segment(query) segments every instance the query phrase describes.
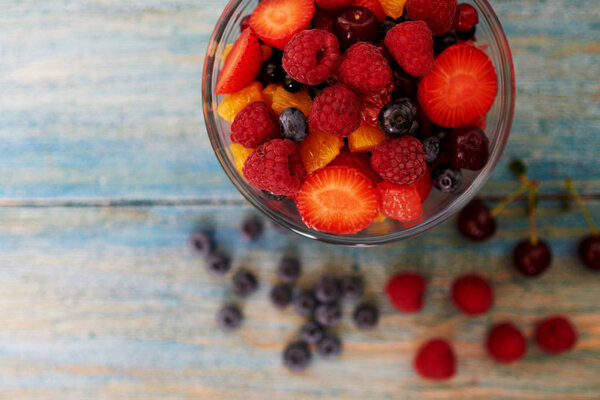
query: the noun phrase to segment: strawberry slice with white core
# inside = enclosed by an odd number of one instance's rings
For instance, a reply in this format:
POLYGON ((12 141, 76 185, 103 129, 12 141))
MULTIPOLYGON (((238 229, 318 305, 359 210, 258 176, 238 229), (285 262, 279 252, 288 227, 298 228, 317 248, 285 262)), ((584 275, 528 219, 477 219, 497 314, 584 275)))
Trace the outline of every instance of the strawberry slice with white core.
POLYGON ((227 57, 218 79, 216 87, 216 94, 221 94, 234 93, 250 84, 258 74, 262 63, 262 51, 259 43, 258 38, 250 28, 246 28, 241 34, 234 44, 227 57))
POLYGON ((296 34, 308 27, 315 12, 315 7, 314 0, 264 0, 256 7, 251 16, 250 21, 250 26, 265 43, 277 48, 283 50, 288 41, 296 34))

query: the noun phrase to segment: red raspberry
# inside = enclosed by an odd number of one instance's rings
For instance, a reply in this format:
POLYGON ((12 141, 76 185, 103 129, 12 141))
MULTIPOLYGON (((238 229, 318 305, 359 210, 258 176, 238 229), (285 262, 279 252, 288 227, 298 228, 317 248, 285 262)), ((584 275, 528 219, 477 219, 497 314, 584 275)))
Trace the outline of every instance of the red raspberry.
POLYGON ((422 202, 425 202, 428 197, 432 187, 431 173, 429 169, 413 184, 420 196, 422 202))
POLYGON ((254 148, 269 140, 279 137, 279 131, 277 118, 270 109, 267 104, 261 101, 257 101, 248 104, 237 114, 231 126, 231 139, 233 143, 238 143, 247 148, 254 148))
POLYGON ((486 345, 487 350, 493 359, 502 363, 509 363, 517 360, 523 357, 526 351, 527 345, 523 333, 509 321, 495 325, 488 334, 486 345))
POLYGON ((243 175, 249 182, 257 188, 263 190, 268 191, 276 195, 281 195, 290 196, 295 194, 299 191, 306 176, 306 171, 302 162, 299 150, 299 145, 287 139, 275 139, 263 144, 254 150, 250 155, 245 162, 243 170, 243 175))
POLYGON ((299 82, 310 85, 316 85, 325 81, 338 66, 341 60, 341 55, 338 42, 335 35, 324 30, 318 29, 304 30, 296 35, 286 44, 282 60, 282 64, 286 72, 294 79, 299 82))
POLYGON ((389 300, 394 307, 400 311, 410 313, 417 312, 421 310, 423 306, 423 298, 426 288, 426 283, 424 278, 420 274, 408 272, 395 275, 387 283, 385 290, 389 300))
POLYGON ((478 315, 487 312, 493 304, 494 296, 492 288, 489 282, 484 278, 476 274, 468 274, 460 277, 455 280, 451 288, 452 299, 456 307, 463 312, 469 315, 478 315))
POLYGON ((406 9, 409 19, 414 21, 421 20, 426 22, 434 36, 439 36, 444 34, 449 31, 452 26, 457 7, 457 0, 407 0, 406 9))
POLYGON ((371 159, 371 164, 374 170, 385 180, 397 185, 410 185, 417 181, 427 170, 423 146, 419 140, 411 136, 406 135, 399 138, 393 138, 387 139, 378 145, 373 151, 371 159))
POLYGON ((312 127, 335 136, 344 137, 348 136, 360 126, 360 105, 357 97, 352 90, 343 85, 335 85, 324 89, 314 100, 310 109, 309 122, 312 127))
POLYGON ((378 116, 383 106, 392 101, 392 93, 394 90, 394 84, 391 80, 386 87, 375 93, 363 94, 359 95, 359 101, 361 105, 361 120, 366 124, 372 126, 378 126, 378 116))
POLYGON ((577 333, 572 323, 564 316, 556 315, 540 321, 536 328, 535 335, 536 340, 540 348, 549 353, 556 354, 570 350, 574 347, 578 339, 577 333))
POLYGON ((460 3, 457 8, 454 20, 453 25, 456 31, 463 32, 467 32, 471 30, 479 22, 477 10, 471 5, 466 3, 460 3))
POLYGON ((381 90, 391 81, 392 75, 391 69, 387 61, 377 46, 367 42, 358 42, 346 50, 339 68, 339 77, 341 81, 357 92, 366 93, 375 92, 381 90))
POLYGON ((453 349, 450 343, 443 339, 432 339, 420 347, 413 363, 414 367, 418 374, 425 378, 435 380, 443 380, 448 379, 454 376, 456 372, 456 357, 453 349))
POLYGON ((352 153, 347 150, 342 150, 336 158, 327 165, 332 166, 346 166, 357 169, 359 171, 376 185, 378 183, 382 181, 382 178, 372 170, 370 163, 370 155, 363 153, 352 153))
POLYGON ((424 21, 408 21, 397 25, 389 31, 384 40, 385 45, 394 58, 406 73, 415 76, 424 76, 432 67, 434 62, 433 43, 432 32, 424 21))
POLYGON ((376 190, 377 190, 379 210, 387 217, 403 222, 414 221, 422 215, 422 204, 421 197, 414 185, 406 186, 395 185, 389 182, 383 181, 377 185, 376 190))
POLYGON ((316 5, 324 9, 331 10, 337 10, 345 7, 349 5, 351 1, 352 0, 315 0, 316 5))

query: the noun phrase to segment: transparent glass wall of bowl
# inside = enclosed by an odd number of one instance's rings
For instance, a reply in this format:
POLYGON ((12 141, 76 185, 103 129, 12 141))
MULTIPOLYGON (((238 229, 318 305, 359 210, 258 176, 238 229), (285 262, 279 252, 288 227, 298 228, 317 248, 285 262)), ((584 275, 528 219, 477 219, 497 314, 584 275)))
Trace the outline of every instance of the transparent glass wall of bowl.
POLYGON ((445 194, 434 190, 424 205, 423 221, 413 226, 408 226, 396 221, 388 220, 378 223, 357 234, 349 235, 327 234, 307 228, 302 222, 291 199, 280 203, 273 200, 260 191, 247 184, 243 177, 238 174, 234 166, 233 158, 227 147, 231 144, 229 137, 230 124, 220 118, 215 111, 222 96, 215 95, 214 88, 224 61, 222 55, 227 44, 233 43, 240 33, 239 23, 243 17, 250 14, 257 4, 257 1, 235 0, 229 3, 217 25, 210 42, 205 64, 203 93, 205 117, 209 136, 218 158, 228 176, 239 191, 251 204, 273 220, 295 232, 307 237, 335 244, 368 246, 381 244, 408 238, 421 233, 437 225, 452 216, 473 198, 490 176, 501 155, 509 135, 514 105, 514 91, 512 61, 507 41, 500 24, 487 0, 473 0, 467 1, 479 11, 480 20, 477 30, 477 40, 476 45, 486 52, 495 66, 498 78, 498 94, 494 104, 487 117, 486 133, 490 141, 490 161, 480 172, 465 172, 463 185, 457 193, 445 194))

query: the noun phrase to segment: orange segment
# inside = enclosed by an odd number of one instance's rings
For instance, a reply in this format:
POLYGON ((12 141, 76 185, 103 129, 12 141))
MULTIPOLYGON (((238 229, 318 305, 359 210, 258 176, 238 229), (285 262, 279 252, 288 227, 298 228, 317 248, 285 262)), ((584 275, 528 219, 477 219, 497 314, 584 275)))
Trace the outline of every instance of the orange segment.
POLYGON ((223 59, 226 59, 233 47, 233 44, 227 44, 223 52, 223 56, 222 54, 223 59))
POLYGON ((344 142, 343 138, 331 135, 318 130, 310 130, 309 134, 300 145, 300 153, 307 172, 309 174, 325 166, 329 163, 340 153, 340 149, 344 146, 344 142))
POLYGON ((266 101, 278 115, 285 109, 291 107, 295 107, 301 110, 307 118, 308 118, 312 101, 307 87, 303 87, 298 93, 291 93, 285 90, 281 85, 275 84, 270 84, 263 90, 263 94, 266 101))
POLYGON ((396 19, 403 15, 404 9, 405 3, 406 5, 407 0, 380 0, 381 5, 386 15, 394 19, 396 19))
POLYGON ((234 143, 229 146, 229 150, 231 151, 234 161, 235 166, 240 175, 243 176, 243 167, 245 162, 248 157, 255 149, 247 148, 237 143, 234 143))
POLYGON ((376 146, 387 138, 384 132, 378 127, 361 124, 361 126, 348 137, 348 145, 351 152, 371 152, 376 146))
POLYGON ((242 89, 223 98, 217 109, 218 115, 228 122, 232 122, 235 116, 249 103, 257 101, 264 101, 262 94, 262 84, 259 82, 253 82, 242 89))

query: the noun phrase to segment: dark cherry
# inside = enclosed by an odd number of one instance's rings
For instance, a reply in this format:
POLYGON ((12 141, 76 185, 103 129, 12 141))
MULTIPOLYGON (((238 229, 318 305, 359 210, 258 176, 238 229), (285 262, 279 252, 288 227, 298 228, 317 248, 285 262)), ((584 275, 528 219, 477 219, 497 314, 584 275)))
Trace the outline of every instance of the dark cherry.
POLYGON ((379 28, 379 40, 383 40, 387 34, 392 28, 396 26, 397 23, 392 19, 388 16, 385 20, 380 23, 379 28))
POLYGON ((516 268, 523 274, 530 277, 537 276, 541 274, 549 267, 552 260, 552 256, 551 251, 547 243, 539 239, 536 245, 529 240, 525 240, 518 243, 513 252, 513 261, 516 268))
POLYGON ((416 96, 418 80, 416 77, 411 76, 407 74, 403 71, 399 69, 393 69, 393 75, 394 89, 392 93, 392 98, 407 97, 413 98, 416 96))
POLYGON ((356 6, 351 6, 343 9, 338 12, 333 22, 333 31, 337 37, 342 51, 359 41, 366 41, 376 43, 379 33, 379 24, 373 12, 364 7, 356 6))
POLYGON ((579 258, 587 267, 591 269, 600 271, 600 236, 596 235, 591 235, 583 238, 579 243, 578 250, 579 258))
POLYGON ((449 32, 441 36, 434 36, 434 54, 438 54, 447 48, 455 44, 457 44, 458 40, 455 34, 449 32))
POLYGON ((334 12, 320 8, 321 7, 316 7, 315 12, 313 18, 311 22, 312 29, 320 29, 325 30, 329 32, 333 32, 333 23, 335 16, 334 12))
POLYGON ((471 5, 466 3, 462 3, 458 5, 453 24, 454 27, 457 32, 467 32, 471 30, 479 22, 477 10, 471 5))
POLYGON ((248 16, 244 16, 240 22, 240 27, 242 31, 250 26, 250 19, 251 15, 246 15, 248 16))
POLYGON ((485 166, 489 158, 489 141, 486 135, 480 128, 473 126, 466 126, 454 129, 445 142, 446 148, 446 155, 450 164, 456 168, 460 168, 472 170, 479 170, 485 166))
POLYGON ((476 26, 473 26, 469 31, 465 32, 463 32, 457 31, 456 34, 459 40, 465 41, 470 40, 475 38, 476 30, 476 26))
POLYGON ((458 216, 457 223, 459 231, 463 236, 474 241, 480 241, 490 237, 496 232, 496 222, 489 209, 481 199, 475 199, 469 203, 466 207, 461 210, 458 216))

